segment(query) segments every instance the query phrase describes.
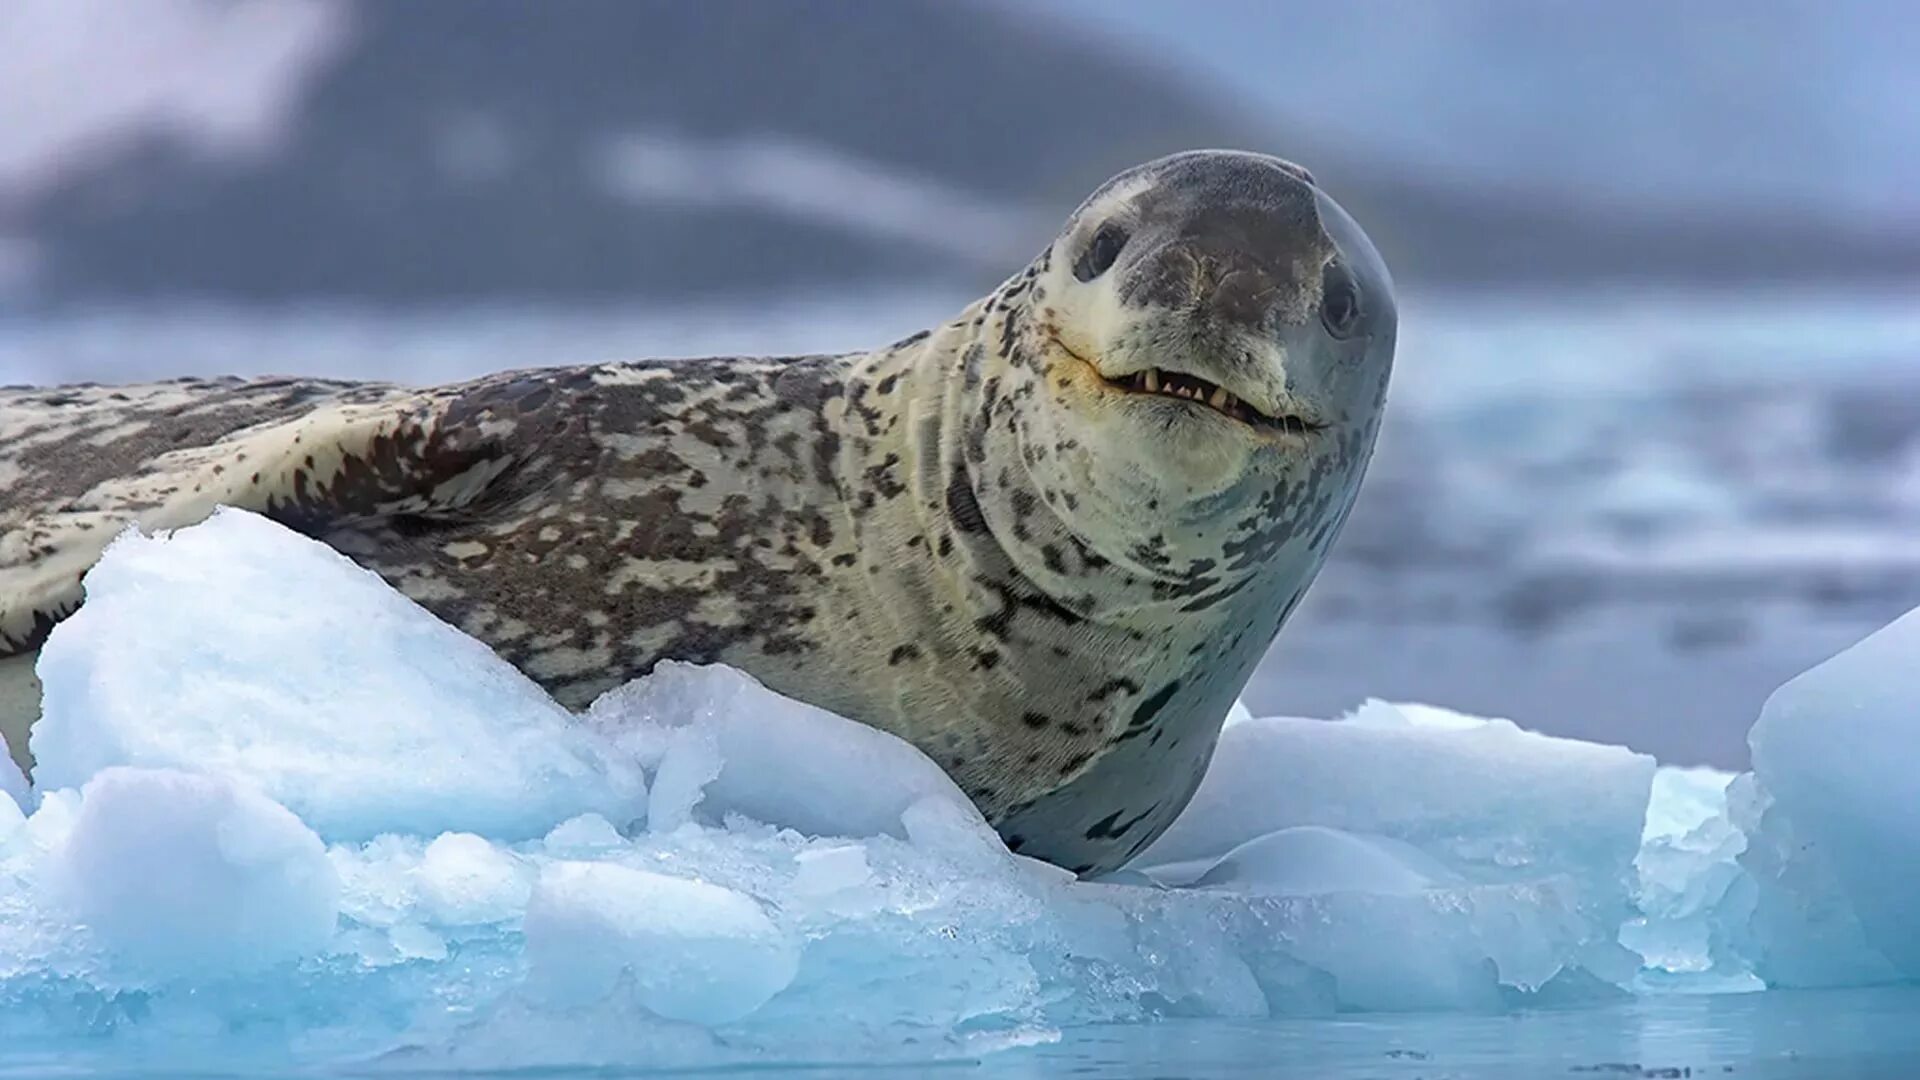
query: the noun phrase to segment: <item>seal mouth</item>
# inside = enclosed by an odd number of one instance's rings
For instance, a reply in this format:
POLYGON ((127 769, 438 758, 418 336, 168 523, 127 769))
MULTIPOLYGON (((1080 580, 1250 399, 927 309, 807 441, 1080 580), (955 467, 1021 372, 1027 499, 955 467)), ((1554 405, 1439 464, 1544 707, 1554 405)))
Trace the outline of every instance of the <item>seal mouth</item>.
POLYGON ((1296 414, 1272 415, 1262 412, 1217 384, 1189 373, 1150 368, 1115 377, 1106 376, 1097 366, 1053 335, 1048 335, 1054 345, 1074 359, 1085 365, 1109 387, 1133 395, 1164 397, 1203 407, 1257 431, 1302 436, 1324 429, 1327 425, 1296 414))
POLYGON ((1232 420, 1258 429, 1302 435, 1325 427, 1294 414, 1271 416, 1259 411, 1221 386, 1187 373, 1150 368, 1117 378, 1102 377, 1107 384, 1128 393, 1172 398, 1201 405, 1232 420))

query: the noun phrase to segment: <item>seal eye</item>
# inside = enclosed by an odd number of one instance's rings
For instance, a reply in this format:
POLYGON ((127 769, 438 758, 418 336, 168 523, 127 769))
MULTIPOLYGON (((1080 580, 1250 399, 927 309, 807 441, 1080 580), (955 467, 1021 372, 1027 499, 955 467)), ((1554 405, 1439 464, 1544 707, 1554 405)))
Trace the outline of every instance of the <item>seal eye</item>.
POLYGON ((1323 281, 1322 322, 1329 334, 1336 338, 1345 338, 1351 335, 1359 323, 1361 311, 1358 289, 1344 267, 1337 264, 1329 264, 1324 272, 1323 281))
POLYGON ((1089 282, 1098 277, 1111 267, 1129 239, 1129 235, 1124 228, 1110 222, 1101 226, 1087 247, 1073 265, 1074 276, 1081 282, 1089 282))

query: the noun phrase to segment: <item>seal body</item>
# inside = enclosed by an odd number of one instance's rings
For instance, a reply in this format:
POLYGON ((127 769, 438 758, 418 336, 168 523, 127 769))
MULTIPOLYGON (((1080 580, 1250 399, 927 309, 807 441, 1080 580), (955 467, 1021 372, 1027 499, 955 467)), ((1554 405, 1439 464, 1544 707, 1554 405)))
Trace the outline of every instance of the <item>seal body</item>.
MULTIPOLYGON (((1124 172, 1093 195, 1034 262, 948 323, 873 352, 837 356, 659 361, 517 371, 434 389, 293 379, 0 390, 0 658, 17 669, 82 597, 80 578, 119 529, 186 526, 223 504, 256 510, 327 542, 513 662, 573 708, 668 658, 734 664, 777 690, 901 735, 944 766, 1015 849, 1083 873, 1116 868, 1160 833, 1193 794, 1229 705, 1317 570, 1351 506, 1375 437, 1391 364, 1396 316, 1386 270, 1360 230, 1299 168, 1260 155, 1199 151, 1124 172)), ((35 694, 27 673, 13 676, 11 743, 35 694)))

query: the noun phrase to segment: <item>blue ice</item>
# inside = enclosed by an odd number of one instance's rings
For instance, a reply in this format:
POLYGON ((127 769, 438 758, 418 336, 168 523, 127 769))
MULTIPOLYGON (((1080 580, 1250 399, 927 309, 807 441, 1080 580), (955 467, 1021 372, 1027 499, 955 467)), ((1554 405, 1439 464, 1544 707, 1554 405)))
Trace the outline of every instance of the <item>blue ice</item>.
POLYGON ((1131 868, 1092 882, 1010 853, 940 769, 899 739, 778 695, 734 669, 669 663, 572 716, 503 662, 333 551, 253 515, 229 510, 174 534, 121 536, 87 579, 88 603, 55 631, 40 660, 47 710, 33 737, 34 788, 0 764, 0 1037, 12 1053, 87 1051, 151 1065, 358 1064, 434 1069, 922 1060, 1044 1042, 1077 1025, 1174 1017, 1243 1019, 1371 1010, 1501 1010, 1518 1004, 1616 1000, 1653 988, 1861 982, 1912 975, 1920 937, 1899 900, 1915 861, 1898 825, 1915 805, 1911 777, 1863 748, 1911 744, 1920 690, 1897 659, 1920 639, 1913 617, 1781 691, 1755 731, 1756 776, 1661 770, 1646 756, 1423 706, 1370 702, 1339 722, 1234 714, 1192 806, 1131 868))

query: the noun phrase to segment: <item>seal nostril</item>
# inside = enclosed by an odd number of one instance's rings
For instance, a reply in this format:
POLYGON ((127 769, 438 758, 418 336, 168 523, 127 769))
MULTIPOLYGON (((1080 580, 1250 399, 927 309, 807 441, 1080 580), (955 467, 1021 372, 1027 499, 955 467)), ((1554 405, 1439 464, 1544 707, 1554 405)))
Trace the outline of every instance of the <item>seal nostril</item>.
POLYGON ((1073 274, 1080 282, 1089 282, 1106 272, 1113 264, 1130 237, 1123 227, 1110 222, 1101 226, 1073 266, 1073 274))

